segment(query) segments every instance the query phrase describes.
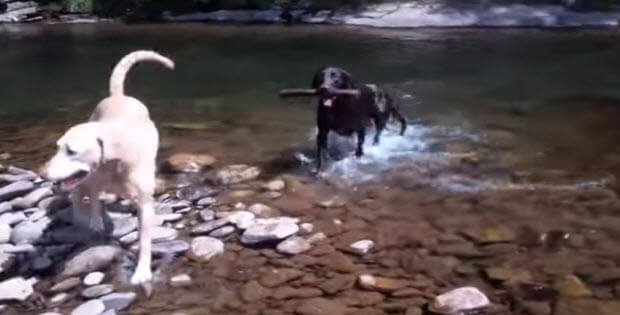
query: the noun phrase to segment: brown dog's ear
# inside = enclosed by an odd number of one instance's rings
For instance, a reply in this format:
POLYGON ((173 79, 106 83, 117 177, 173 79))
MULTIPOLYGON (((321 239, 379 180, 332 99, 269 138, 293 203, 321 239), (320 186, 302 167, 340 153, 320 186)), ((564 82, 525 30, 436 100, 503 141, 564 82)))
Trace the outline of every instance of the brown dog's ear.
POLYGON ((99 165, 102 165, 104 161, 104 144, 102 139, 98 137, 97 139, 96 139, 100 149, 100 158, 99 165))
POLYGON ((315 89, 319 88, 322 84, 324 79, 323 77, 324 75, 324 71, 326 67, 320 67, 315 73, 315 74, 312 81, 312 88, 315 89))

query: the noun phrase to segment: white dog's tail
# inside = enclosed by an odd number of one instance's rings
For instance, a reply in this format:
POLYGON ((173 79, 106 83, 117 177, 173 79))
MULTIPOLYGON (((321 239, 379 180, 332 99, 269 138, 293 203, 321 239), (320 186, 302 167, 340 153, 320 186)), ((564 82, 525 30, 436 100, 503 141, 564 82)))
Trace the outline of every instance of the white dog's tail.
POLYGON ((124 95, 124 82, 127 73, 135 63, 142 61, 155 61, 160 63, 170 69, 174 69, 174 62, 168 58, 161 55, 153 51, 135 51, 125 56, 118 62, 114 68, 110 78, 110 95, 124 95))

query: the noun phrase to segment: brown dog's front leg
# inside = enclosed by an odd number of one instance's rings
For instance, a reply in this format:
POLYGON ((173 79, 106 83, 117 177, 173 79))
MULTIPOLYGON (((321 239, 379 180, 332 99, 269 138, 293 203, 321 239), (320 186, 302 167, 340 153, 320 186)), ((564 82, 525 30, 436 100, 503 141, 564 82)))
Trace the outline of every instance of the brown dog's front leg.
POLYGON ((363 151, 363 146, 365 139, 365 129, 362 128, 357 131, 357 147, 356 154, 355 152, 356 157, 360 157, 364 154, 363 151))
POLYGON ((326 150, 327 146, 327 142, 328 130, 323 130, 319 129, 319 132, 317 136, 317 172, 320 172, 322 168, 324 156, 324 150, 326 150))

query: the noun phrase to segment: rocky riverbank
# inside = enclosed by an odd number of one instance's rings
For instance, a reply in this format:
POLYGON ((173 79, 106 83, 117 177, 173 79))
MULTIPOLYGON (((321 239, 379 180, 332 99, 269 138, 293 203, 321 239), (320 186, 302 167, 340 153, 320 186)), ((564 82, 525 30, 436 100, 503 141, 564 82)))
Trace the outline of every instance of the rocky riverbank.
POLYGON ((259 168, 245 165, 218 166, 216 158, 206 155, 176 154, 162 165, 157 196, 157 227, 153 235, 154 289, 150 298, 127 283, 135 264, 138 219, 134 207, 109 195, 102 199, 109 213, 107 237, 102 238, 77 229, 69 220, 70 205, 65 196, 53 194, 50 185, 31 171, 14 167, 0 169, 0 255, 2 259, 0 301, 5 314, 188 314, 203 314, 210 311, 225 314, 295 314, 308 315, 333 314, 455 314, 472 313, 554 315, 584 314, 607 315, 620 313, 620 272, 617 233, 619 201, 614 191, 605 189, 481 191, 471 194, 438 191, 430 187, 402 183, 396 187, 377 185, 360 186, 356 191, 340 190, 313 179, 284 174, 265 178, 259 168))
MULTIPOLYGON (((177 14, 173 14, 165 9, 154 12, 133 12, 117 17, 132 21, 165 22, 218 22, 241 23, 291 23, 348 25, 390 28, 447 27, 612 27, 620 25, 620 11, 616 7, 606 11, 576 11, 560 5, 539 5, 519 4, 485 5, 469 4, 461 5, 434 3, 429 4, 416 1, 400 2, 388 3, 370 6, 360 9, 343 8, 326 10, 315 7, 308 3, 289 7, 275 6, 263 9, 243 10, 218 10, 177 14)), ((0 23, 27 23, 43 21, 53 23, 90 23, 102 21, 97 15, 70 13, 60 5, 39 6, 35 1, 19 1, 5 0, 6 9, 0 15, 0 23)))

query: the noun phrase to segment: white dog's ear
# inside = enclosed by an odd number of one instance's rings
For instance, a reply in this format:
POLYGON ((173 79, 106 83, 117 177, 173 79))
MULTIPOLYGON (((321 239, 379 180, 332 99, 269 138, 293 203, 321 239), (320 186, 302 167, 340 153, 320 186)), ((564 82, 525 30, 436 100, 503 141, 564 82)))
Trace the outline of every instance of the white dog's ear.
POLYGON ((102 165, 104 161, 104 144, 102 139, 98 137, 96 139, 100 149, 100 158, 99 165, 102 165))

